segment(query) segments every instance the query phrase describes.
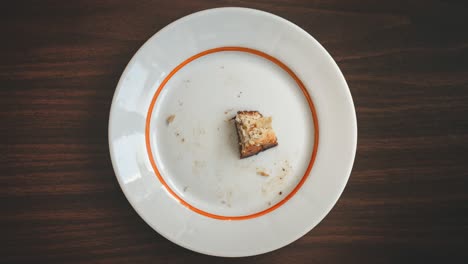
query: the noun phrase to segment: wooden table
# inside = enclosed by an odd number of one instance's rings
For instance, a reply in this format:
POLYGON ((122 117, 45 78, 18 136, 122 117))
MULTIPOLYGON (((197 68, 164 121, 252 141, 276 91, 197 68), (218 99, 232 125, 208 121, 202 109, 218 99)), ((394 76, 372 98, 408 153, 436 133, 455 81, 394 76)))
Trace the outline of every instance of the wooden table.
POLYGON ((2 3, 0 21, 0 176, 0 258, 0 262, 63 263, 190 263, 194 261, 260 263, 417 263, 429 260, 449 263, 457 257, 467 257, 468 218, 468 7, 465 1, 372 1, 368 0, 292 1, 193 1, 10 1, 2 3), (154 232, 133 210, 120 189, 111 166, 107 138, 107 122, 112 97, 119 78, 128 61, 145 40, 170 22, 193 12, 218 6, 247 6, 275 13, 299 25, 320 41, 337 61, 349 84, 356 106, 359 131, 358 148, 354 169, 343 195, 329 215, 314 229, 296 242, 272 253, 241 259, 222 259, 201 255, 175 245, 154 232))

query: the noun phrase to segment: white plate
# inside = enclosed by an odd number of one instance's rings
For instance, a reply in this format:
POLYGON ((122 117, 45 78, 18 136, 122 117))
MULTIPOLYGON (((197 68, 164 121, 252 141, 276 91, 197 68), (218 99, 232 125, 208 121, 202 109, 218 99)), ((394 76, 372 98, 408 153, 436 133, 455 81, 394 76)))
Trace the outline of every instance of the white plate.
POLYGON ((109 123, 109 140, 112 163, 119 182, 127 198, 138 213, 152 228, 171 241, 194 251, 217 256, 246 256, 264 253, 284 246, 304 235, 322 220, 336 202, 344 188, 350 173, 355 155, 357 132, 355 112, 349 89, 337 65, 323 47, 301 28, 277 16, 261 11, 242 8, 220 8, 199 12, 180 19, 164 28, 148 40, 130 61, 119 82, 113 99, 109 123), (256 156, 240 160, 234 125, 229 120, 238 110, 258 110, 264 115, 273 117, 273 127, 277 134, 279 145, 256 156), (258 175, 260 171, 268 173, 267 177, 258 175), (167 118, 174 115, 173 121, 168 124, 167 118))

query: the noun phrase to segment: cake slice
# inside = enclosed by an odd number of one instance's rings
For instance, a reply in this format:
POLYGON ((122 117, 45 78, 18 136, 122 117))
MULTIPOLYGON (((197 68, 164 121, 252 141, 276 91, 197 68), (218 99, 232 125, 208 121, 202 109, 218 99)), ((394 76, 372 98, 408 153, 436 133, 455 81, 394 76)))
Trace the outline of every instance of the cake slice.
POLYGON ((262 151, 269 149, 278 145, 276 136, 272 128, 272 117, 264 117, 257 111, 239 111, 234 118, 239 141, 240 157, 242 159, 257 154, 262 151))

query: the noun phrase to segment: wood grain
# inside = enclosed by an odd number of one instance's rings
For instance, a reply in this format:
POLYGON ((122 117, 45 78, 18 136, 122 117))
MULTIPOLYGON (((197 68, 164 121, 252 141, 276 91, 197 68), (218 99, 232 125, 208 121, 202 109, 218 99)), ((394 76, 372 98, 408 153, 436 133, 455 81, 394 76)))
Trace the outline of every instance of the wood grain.
POLYGON ((186 263, 190 261, 260 263, 451 263, 457 258, 467 258, 468 216, 468 7, 465 1, 401 1, 339 0, 319 1, 234 1, 183 0, 151 1, 48 1, 4 1, 0 13, 0 121, 0 211, 0 260, 5 263, 186 263), (107 122, 112 96, 121 73, 136 50, 153 34, 172 21, 195 11, 220 6, 243 6, 261 9, 277 14, 299 25, 319 40, 334 57, 348 81, 357 111, 359 134, 356 162, 349 182, 340 200, 323 222, 305 236, 283 249, 259 256, 239 259, 220 259, 191 252, 168 241, 152 230, 134 211, 119 188, 110 163, 107 141, 107 122))

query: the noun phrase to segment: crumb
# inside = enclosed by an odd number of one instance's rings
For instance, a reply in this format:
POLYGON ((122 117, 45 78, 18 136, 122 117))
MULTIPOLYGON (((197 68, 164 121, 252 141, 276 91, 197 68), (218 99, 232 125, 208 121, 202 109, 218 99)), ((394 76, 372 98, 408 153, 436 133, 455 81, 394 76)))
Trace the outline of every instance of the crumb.
POLYGON ((257 174, 263 176, 269 176, 269 174, 263 171, 257 171, 257 174))
POLYGON ((281 191, 277 194, 282 195, 282 192, 281 191))
POLYGON ((222 200, 221 202, 222 204, 226 204, 226 201, 222 200))
POLYGON ((183 190, 185 193, 187 191, 188 187, 189 186, 185 186, 183 190))
POLYGON ((268 202, 268 206, 271 206, 271 202, 268 202))
POLYGON ((183 142, 185 142, 185 139, 183 138, 180 140, 183 142))
POLYGON ((285 168, 282 168, 282 171, 285 171, 285 168))
POLYGON ((175 134, 177 137, 180 136, 180 135, 177 131, 175 134))
POLYGON ((219 131, 220 129, 218 126, 217 130, 219 131))
POLYGON ((175 117, 175 115, 171 115, 167 117, 166 122, 168 125, 174 121, 175 117))
POLYGON ((223 113, 226 114, 227 114, 233 110, 232 108, 228 109, 223 113))

